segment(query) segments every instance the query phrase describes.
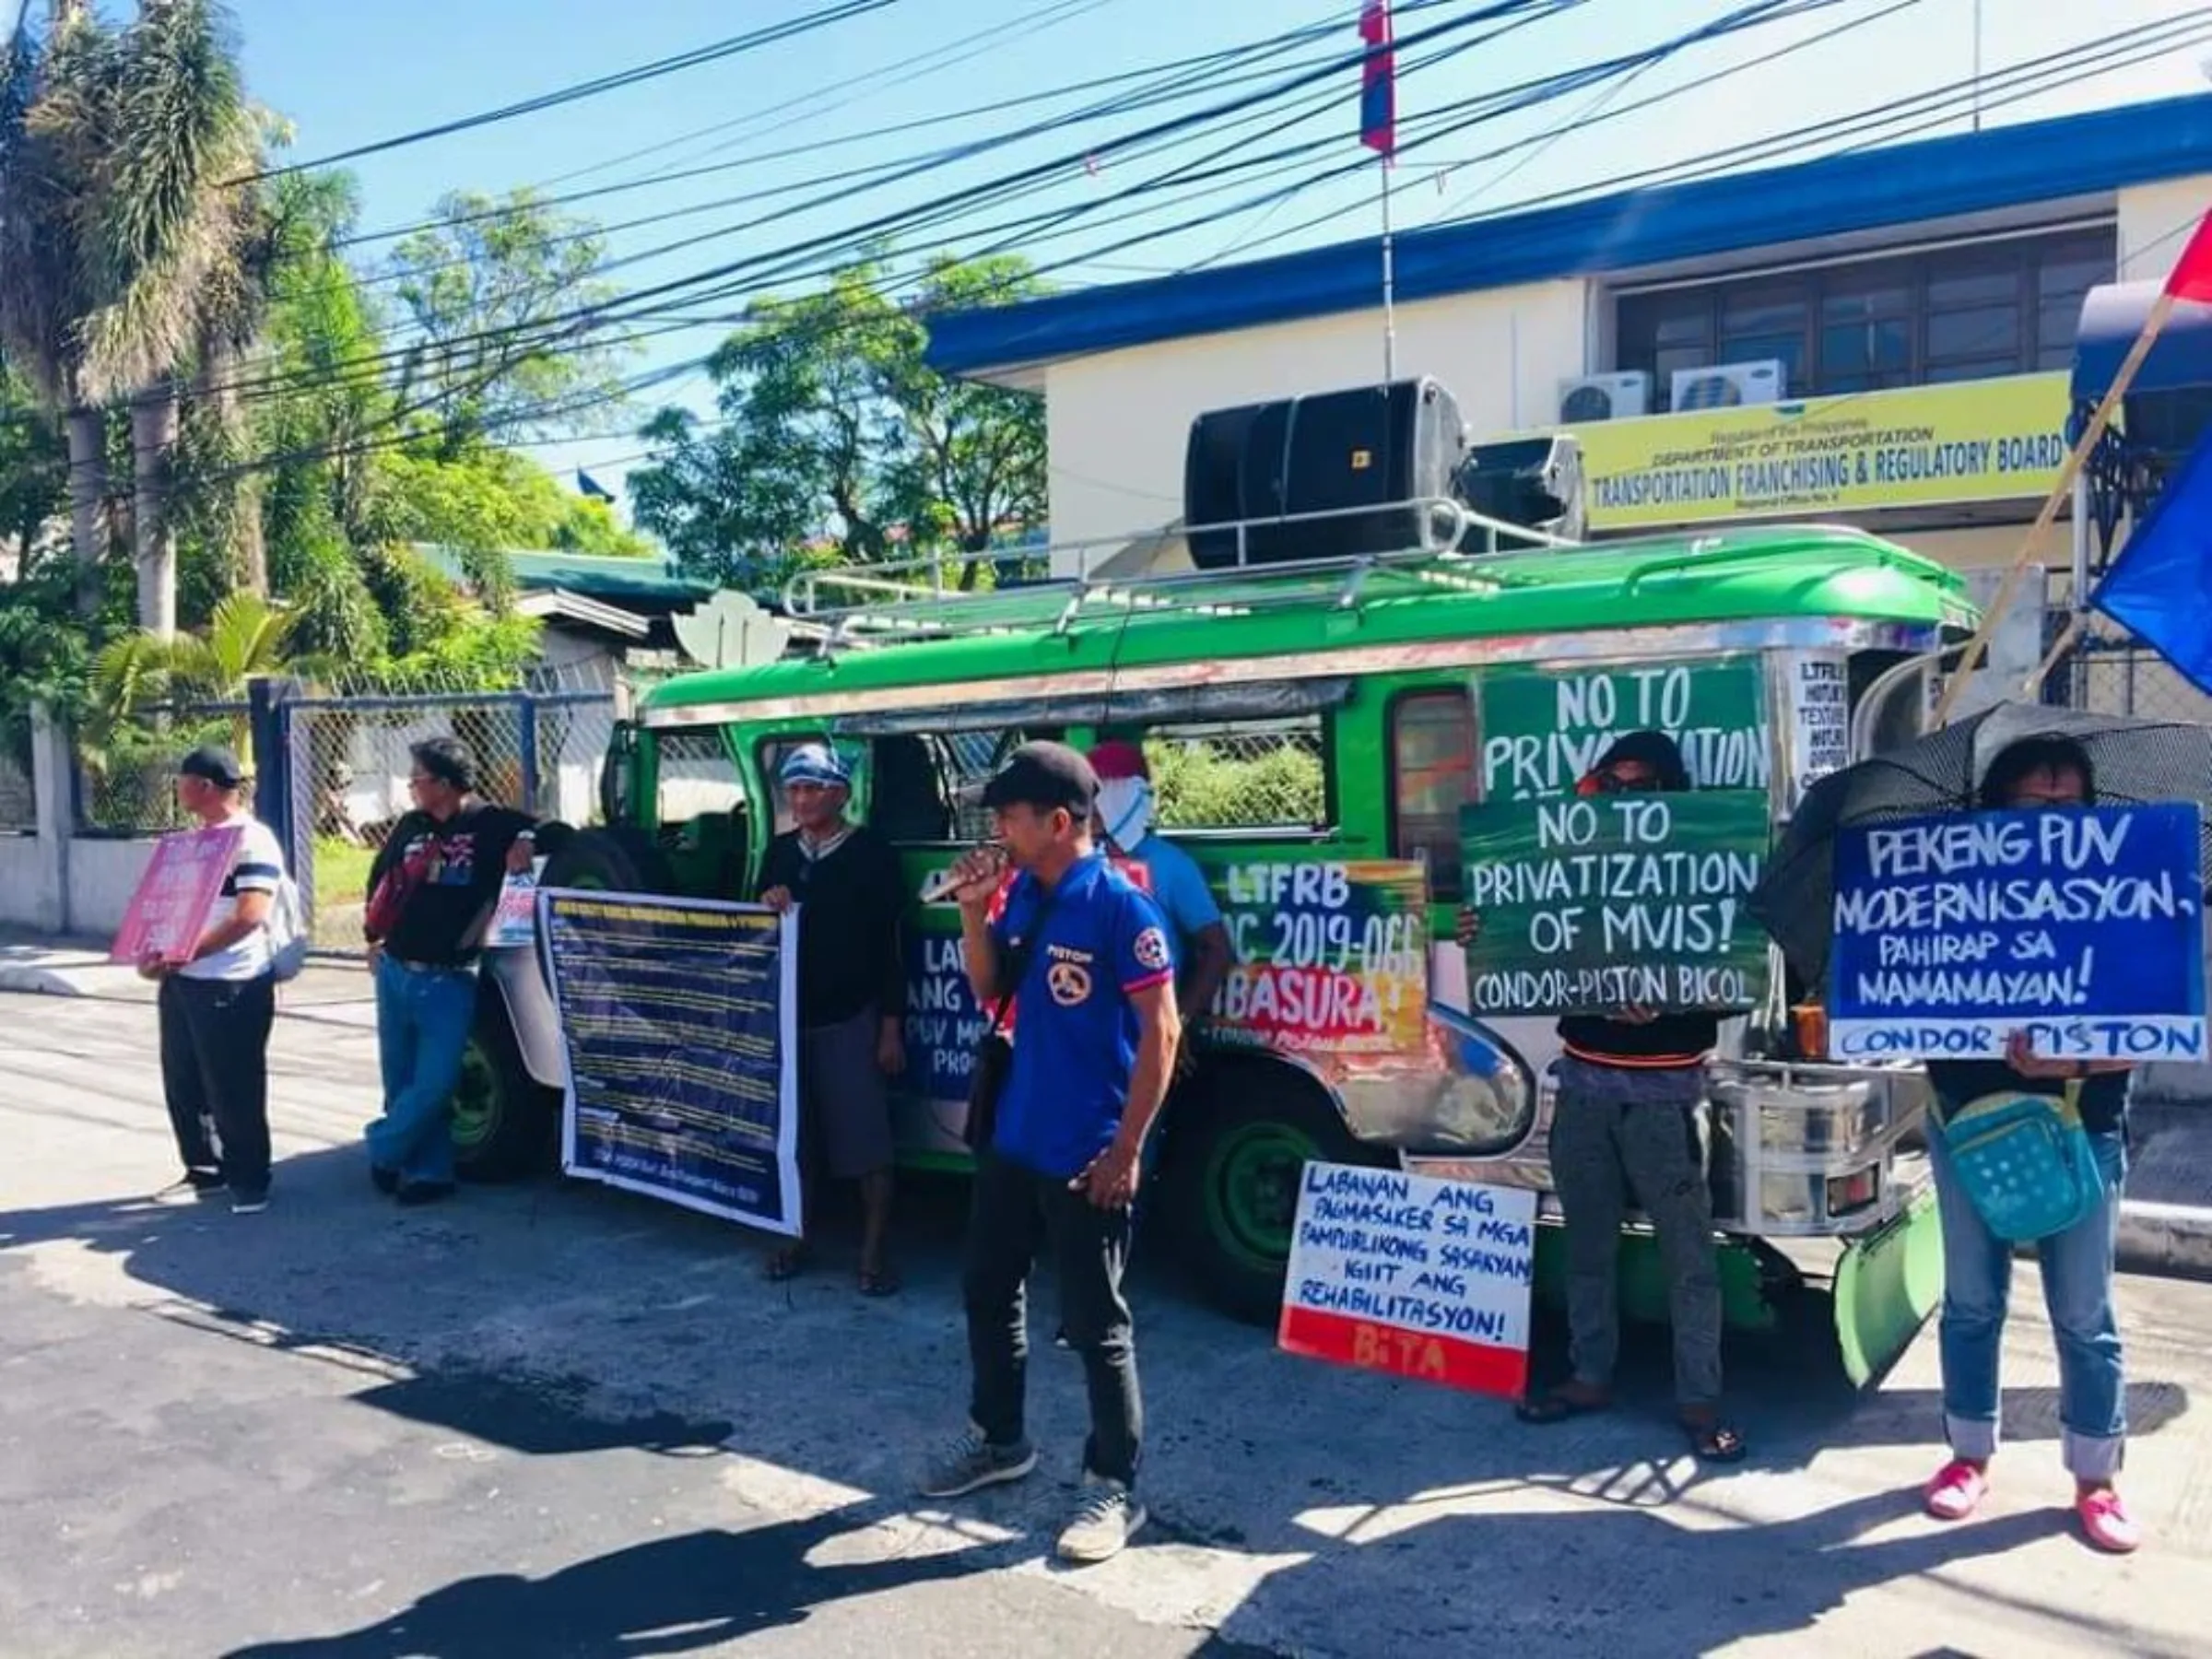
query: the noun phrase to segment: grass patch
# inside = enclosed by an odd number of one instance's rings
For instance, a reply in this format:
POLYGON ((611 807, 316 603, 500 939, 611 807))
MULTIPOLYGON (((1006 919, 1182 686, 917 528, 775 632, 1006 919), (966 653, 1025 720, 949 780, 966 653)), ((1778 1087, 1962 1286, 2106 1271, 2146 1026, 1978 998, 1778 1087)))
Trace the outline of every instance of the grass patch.
POLYGON ((376 854, 375 848, 360 846, 332 837, 318 837, 315 842, 313 890, 318 906, 353 905, 365 901, 369 877, 376 854))

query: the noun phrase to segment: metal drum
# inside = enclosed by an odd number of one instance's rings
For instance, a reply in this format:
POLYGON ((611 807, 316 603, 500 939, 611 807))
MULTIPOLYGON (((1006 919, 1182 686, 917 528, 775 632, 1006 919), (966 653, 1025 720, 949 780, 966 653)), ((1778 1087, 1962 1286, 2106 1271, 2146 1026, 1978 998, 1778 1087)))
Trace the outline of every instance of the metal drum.
POLYGON ((1712 1124, 1711 1176, 1717 1225, 1728 1231, 1771 1237, 1837 1237, 1865 1232, 1894 1216, 1926 1177, 1916 1159, 1901 1180, 1896 1156, 1900 1144, 1917 1133, 1929 1099, 1924 1074, 1916 1066, 1861 1066, 1718 1058, 1709 1065, 1712 1124))

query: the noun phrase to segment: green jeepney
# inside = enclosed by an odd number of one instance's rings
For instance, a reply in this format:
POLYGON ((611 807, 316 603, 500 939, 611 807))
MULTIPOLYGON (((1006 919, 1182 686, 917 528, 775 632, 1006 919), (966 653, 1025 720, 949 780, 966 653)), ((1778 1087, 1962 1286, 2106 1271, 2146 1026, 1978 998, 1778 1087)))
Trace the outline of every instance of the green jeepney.
MULTIPOLYGON (((1974 621, 1959 578, 1900 547, 1850 529, 1781 527, 1474 555, 1435 550, 1129 581, 1046 581, 971 594, 900 587, 878 571, 832 605, 833 579, 800 583, 793 597, 827 634, 812 654, 677 678, 653 690, 623 730, 607 782, 610 831, 579 837, 567 863, 603 859, 608 884, 722 897, 746 894, 780 814, 774 768, 789 745, 826 737, 859 759, 861 811, 900 848, 914 882, 988 832, 979 788, 1004 753, 1026 738, 1135 737, 1147 747, 1164 829, 1208 871, 1245 962, 1215 1011, 1198 1075, 1173 1097, 1159 1147, 1153 1214, 1213 1298, 1244 1317, 1271 1318, 1279 1297, 1300 1166, 1308 1159, 1379 1163, 1544 1190, 1555 1038, 1550 1018, 1491 1014, 1453 933, 1471 883, 1462 857, 1462 807, 1488 799, 1565 796, 1610 735, 1648 724, 1677 735, 1700 789, 1760 790, 1778 825, 1814 776, 1921 730, 1936 657, 1974 621), (1295 967, 1358 959, 1391 1006, 1302 1007, 1295 967), (1382 897, 1335 927, 1290 900, 1348 881, 1382 897)), ((1900 1348, 1926 1315, 1937 1285, 1924 1165, 1914 1152, 1924 1087, 1915 1068, 1853 1068, 1787 1059, 1784 1018, 1733 1020, 1713 1073, 1712 1178, 1733 1324, 1774 1329, 1831 1293, 1845 1370, 1861 1382, 1900 1348)), ((901 1148, 915 1165, 959 1167, 969 1058, 981 1025, 960 971, 953 912, 923 906, 912 941, 901 1148)), ((1648 1235, 1632 1223, 1623 1247, 1630 1307, 1663 1312, 1648 1235)), ((1539 1293, 1556 1289, 1556 1250, 1539 1255, 1539 1293)))

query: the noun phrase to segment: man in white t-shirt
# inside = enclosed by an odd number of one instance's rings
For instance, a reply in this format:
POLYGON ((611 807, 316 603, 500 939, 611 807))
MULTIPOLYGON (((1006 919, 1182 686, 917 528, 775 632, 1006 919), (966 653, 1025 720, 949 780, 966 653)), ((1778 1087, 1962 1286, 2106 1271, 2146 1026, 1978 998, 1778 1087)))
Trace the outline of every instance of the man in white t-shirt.
POLYGON ((252 815, 243 799, 243 771, 231 750, 206 745, 183 758, 175 782, 180 804, 204 829, 238 828, 242 831, 220 892, 227 900, 184 962, 166 962, 152 955, 139 964, 141 975, 158 981, 160 1056, 166 1099, 185 1174, 182 1185, 207 1194, 228 1189, 234 1214, 258 1214, 268 1206, 271 1159, 266 1053, 275 1011, 275 976, 268 925, 283 875, 282 850, 273 830, 252 815))

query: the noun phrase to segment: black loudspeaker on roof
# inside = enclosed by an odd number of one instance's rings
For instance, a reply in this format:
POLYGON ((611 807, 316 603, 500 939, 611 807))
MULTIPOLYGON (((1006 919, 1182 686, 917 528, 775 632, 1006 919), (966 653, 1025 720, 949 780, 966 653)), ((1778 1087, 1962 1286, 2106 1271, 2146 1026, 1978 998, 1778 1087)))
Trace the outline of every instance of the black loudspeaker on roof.
POLYGON ((1206 570, 1407 551, 1423 546, 1423 514, 1404 503, 1449 497, 1490 518, 1569 537, 1580 535, 1582 492, 1579 446, 1566 435, 1468 447, 1456 398, 1434 378, 1424 377, 1208 411, 1193 421, 1186 445, 1183 516, 1194 563, 1206 570))

